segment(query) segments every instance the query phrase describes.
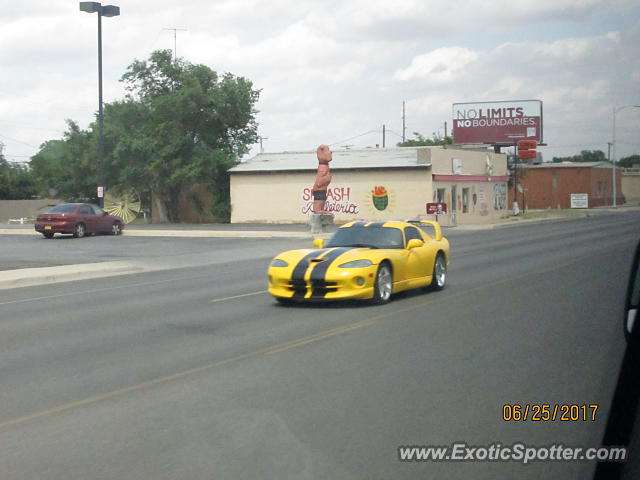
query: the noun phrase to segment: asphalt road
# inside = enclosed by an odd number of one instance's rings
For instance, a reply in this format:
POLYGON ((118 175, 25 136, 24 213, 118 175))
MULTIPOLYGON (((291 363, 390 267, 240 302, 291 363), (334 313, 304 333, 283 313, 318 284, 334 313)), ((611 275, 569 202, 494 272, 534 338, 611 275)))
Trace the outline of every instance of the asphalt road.
MULTIPOLYGON (((400 294, 388 305, 376 308, 353 303, 287 307, 276 305, 264 291, 267 258, 242 259, 237 246, 254 245, 255 240, 235 240, 227 262, 86 281, 0 291, 0 479, 193 479, 532 478, 588 479, 594 466, 588 462, 541 462, 525 466, 515 463, 399 463, 399 445, 445 445, 458 440, 472 445, 507 444, 599 446, 624 346, 621 329, 623 300, 633 249, 640 238, 640 214, 627 213, 586 219, 475 232, 449 233, 453 254, 447 287, 441 292, 400 294), (600 404, 595 422, 503 422, 503 404, 600 404)), ((276 240, 260 246, 276 249, 308 242, 276 240)), ((206 244, 224 253, 226 239, 208 239, 206 244)), ((80 242, 58 242, 74 249, 80 242)))

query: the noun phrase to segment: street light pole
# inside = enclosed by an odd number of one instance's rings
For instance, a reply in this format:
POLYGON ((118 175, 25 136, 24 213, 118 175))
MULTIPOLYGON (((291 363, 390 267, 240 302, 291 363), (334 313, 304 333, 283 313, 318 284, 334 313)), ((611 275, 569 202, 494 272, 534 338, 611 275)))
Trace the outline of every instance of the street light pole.
POLYGON ((98 2, 80 2, 80 10, 89 13, 98 13, 98 82, 99 98, 98 121, 99 132, 98 143, 98 160, 99 178, 98 195, 100 207, 104 207, 105 176, 104 171, 104 127, 103 104, 102 58, 102 16, 111 17, 120 15, 120 11, 119 7, 112 5, 103 6, 98 2))
POLYGON ((615 166, 616 158, 616 154, 615 150, 616 146, 616 117, 617 113, 627 108, 640 108, 640 105, 624 105, 626 106, 614 107, 613 110, 612 139, 612 184, 613 200, 612 204, 614 208, 617 206, 616 203, 617 188, 616 181, 616 170, 615 166))
POLYGON ((99 127, 98 156, 99 180, 99 187, 102 187, 102 192, 98 194, 99 206, 104 209, 104 188, 105 184, 104 165, 104 128, 103 105, 103 92, 102 69, 102 12, 100 8, 97 15, 98 19, 98 79, 99 101, 98 119, 99 127))

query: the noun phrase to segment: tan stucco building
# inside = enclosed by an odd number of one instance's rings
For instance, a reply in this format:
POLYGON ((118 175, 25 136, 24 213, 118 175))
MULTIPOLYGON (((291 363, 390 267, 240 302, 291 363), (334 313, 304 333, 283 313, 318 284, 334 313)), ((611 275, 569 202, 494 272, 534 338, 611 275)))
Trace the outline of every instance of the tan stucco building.
MULTIPOLYGON (((414 218, 433 219, 434 215, 426 215, 426 204, 433 202, 447 203, 447 215, 440 215, 439 219, 444 225, 486 223, 493 221, 506 213, 508 178, 506 156, 487 151, 469 150, 450 147, 406 147, 397 148, 333 151, 332 180, 328 190, 327 209, 333 213, 337 223, 359 220, 392 220, 414 218)), ((314 181, 317 165, 316 152, 303 152, 263 153, 231 169, 231 223, 263 222, 284 223, 307 222, 312 203, 311 187, 314 181)))

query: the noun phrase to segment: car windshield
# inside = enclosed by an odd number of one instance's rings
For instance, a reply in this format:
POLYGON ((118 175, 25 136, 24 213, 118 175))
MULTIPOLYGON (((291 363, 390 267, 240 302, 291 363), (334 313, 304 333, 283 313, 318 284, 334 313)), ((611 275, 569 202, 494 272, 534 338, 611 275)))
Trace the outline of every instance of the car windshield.
POLYGON ((389 249, 400 249, 404 246, 402 233, 399 229, 391 227, 373 226, 369 227, 355 227, 339 228, 328 242, 326 247, 341 247, 358 246, 389 249))
POLYGON ((78 205, 72 204, 60 204, 62 205, 57 205, 49 210, 47 213, 57 214, 66 213, 70 213, 74 212, 77 206, 78 205))

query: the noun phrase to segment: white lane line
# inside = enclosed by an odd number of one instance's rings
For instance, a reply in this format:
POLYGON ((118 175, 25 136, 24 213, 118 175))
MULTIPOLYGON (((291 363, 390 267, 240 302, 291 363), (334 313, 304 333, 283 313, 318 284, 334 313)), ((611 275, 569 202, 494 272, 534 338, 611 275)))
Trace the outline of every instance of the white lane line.
POLYGON ((238 295, 232 296, 216 299, 211 300, 209 303, 214 303, 221 302, 234 299, 257 295, 265 293, 267 293, 267 289, 262 291, 254 292, 238 295))

